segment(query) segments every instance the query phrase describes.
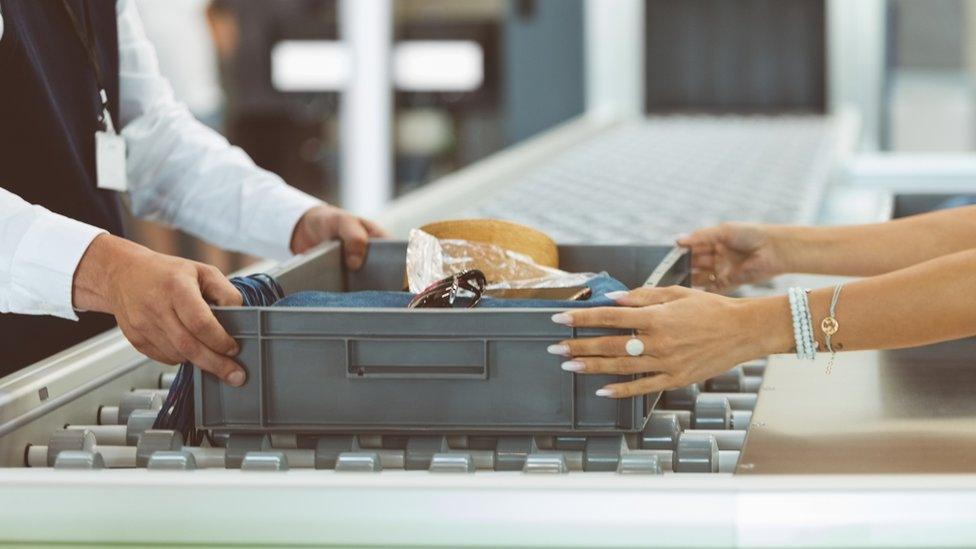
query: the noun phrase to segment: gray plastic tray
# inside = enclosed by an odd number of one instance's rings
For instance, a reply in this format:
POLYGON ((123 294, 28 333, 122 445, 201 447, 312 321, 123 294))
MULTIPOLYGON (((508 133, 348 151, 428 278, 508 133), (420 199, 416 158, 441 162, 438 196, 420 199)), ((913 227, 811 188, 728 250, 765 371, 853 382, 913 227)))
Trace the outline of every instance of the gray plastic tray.
MULTIPOLYGON (((321 434, 326 433, 410 433, 425 432, 586 434, 639 432, 658 395, 612 400, 593 395, 603 385, 634 376, 591 376, 571 374, 560 369, 561 358, 547 354, 545 347, 562 339, 620 333, 612 330, 573 329, 552 323, 549 317, 560 309, 472 309, 468 310, 346 309, 256 307, 215 309, 220 322, 241 345, 238 361, 249 373, 245 386, 232 389, 210 374, 195 373, 197 427, 228 432, 321 434)), ((354 273, 342 268, 340 246, 330 244, 298 257, 270 272, 288 293, 306 290, 344 291, 401 289, 404 280, 405 241, 373 241, 364 268, 354 273)), ((570 271, 608 272, 630 287, 640 286, 671 249, 664 246, 573 246, 560 246, 561 268, 570 271)), ((687 284, 689 279, 688 255, 661 271, 658 285, 687 284)))

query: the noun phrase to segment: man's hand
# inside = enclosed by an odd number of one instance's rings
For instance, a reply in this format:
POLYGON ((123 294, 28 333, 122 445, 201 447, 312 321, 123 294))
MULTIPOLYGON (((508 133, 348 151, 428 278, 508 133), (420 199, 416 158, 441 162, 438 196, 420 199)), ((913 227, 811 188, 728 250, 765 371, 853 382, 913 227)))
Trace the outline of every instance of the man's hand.
POLYGON ((384 230, 372 222, 330 205, 322 205, 311 209, 303 215, 297 224, 292 238, 291 247, 293 253, 301 253, 327 240, 338 239, 343 241, 346 265, 350 270, 358 270, 362 265, 365 258, 369 237, 388 237, 384 230))
POLYGON ((200 263, 158 253, 121 238, 103 233, 92 242, 78 266, 73 287, 73 303, 76 308, 113 314, 124 334, 137 350, 155 360, 168 364, 190 361, 199 368, 212 373, 232 386, 241 386, 245 381, 245 372, 232 358, 240 351, 236 341, 226 333, 211 311, 208 302, 225 306, 238 306, 242 304, 241 294, 217 268, 200 263))

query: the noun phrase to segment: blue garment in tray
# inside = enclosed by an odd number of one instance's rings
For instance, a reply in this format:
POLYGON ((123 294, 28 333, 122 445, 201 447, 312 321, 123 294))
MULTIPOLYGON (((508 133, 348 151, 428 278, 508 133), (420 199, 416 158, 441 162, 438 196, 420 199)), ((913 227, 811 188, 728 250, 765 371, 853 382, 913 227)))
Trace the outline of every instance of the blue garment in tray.
MULTIPOLYGON (((406 308, 414 294, 406 292, 380 291, 367 291, 342 293, 314 291, 307 291, 292 294, 276 302, 274 306, 283 307, 359 308, 406 308)), ((592 289, 592 298, 582 301, 527 299, 501 299, 485 297, 477 308, 584 308, 616 305, 604 295, 610 292, 628 290, 625 285, 606 274, 601 274, 585 284, 592 289)), ((463 307, 467 300, 461 297, 459 306, 463 307)))

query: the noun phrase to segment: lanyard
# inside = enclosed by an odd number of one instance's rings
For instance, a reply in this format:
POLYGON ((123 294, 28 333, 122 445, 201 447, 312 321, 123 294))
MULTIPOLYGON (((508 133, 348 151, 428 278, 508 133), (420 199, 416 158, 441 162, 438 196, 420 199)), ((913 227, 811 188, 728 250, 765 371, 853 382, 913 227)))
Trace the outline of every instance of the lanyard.
POLYGON ((108 98, 104 83, 103 74, 96 55, 94 28, 91 12, 88 0, 81 0, 85 14, 85 29, 82 25, 66 0, 61 0, 62 5, 70 20, 77 37, 84 47, 90 64, 93 69, 103 112, 98 121, 108 131, 115 133, 113 122, 109 111, 108 98))

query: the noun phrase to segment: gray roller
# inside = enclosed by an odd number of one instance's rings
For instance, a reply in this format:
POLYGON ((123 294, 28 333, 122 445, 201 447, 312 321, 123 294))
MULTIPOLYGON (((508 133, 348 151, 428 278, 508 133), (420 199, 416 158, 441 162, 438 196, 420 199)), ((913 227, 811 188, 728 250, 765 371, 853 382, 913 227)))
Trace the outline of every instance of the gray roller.
POLYGON ((255 451, 261 451, 271 449, 270 439, 267 435, 234 433, 229 436, 226 443, 225 468, 235 469, 240 468, 244 457, 248 452, 255 451))
POLYGON ((715 473, 719 471, 719 450, 716 440, 711 435, 686 432, 679 437, 678 447, 675 453, 674 471, 678 473, 715 473))
POLYGON ((476 469, 473 457, 467 453, 440 453, 432 455, 429 471, 433 473, 474 473, 476 469))
POLYGON ((475 468, 481 470, 493 470, 495 466, 495 452, 492 450, 468 450, 462 453, 470 455, 473 461, 475 468))
POLYGON ((751 423, 752 415, 752 411, 744 410, 733 410, 732 415, 730 428, 736 430, 747 430, 751 423))
POLYGON ((70 424, 63 428, 70 430, 86 430, 92 433, 98 445, 118 445, 122 446, 126 445, 126 438, 127 428, 123 425, 81 425, 70 424))
POLYGON ((662 474, 662 465, 659 455, 649 453, 634 452, 621 455, 616 471, 621 474, 648 474, 653 475, 662 474))
POLYGON ((698 395, 701 392, 698 384, 692 384, 687 386, 664 392, 661 399, 661 408, 672 410, 692 410, 698 395))
POLYGON ((503 436, 498 438, 495 450, 495 469, 499 471, 516 471, 523 470, 527 456, 532 453, 538 451, 534 438, 530 436, 503 436))
POLYGON ((280 451, 252 451, 246 453, 242 460, 240 470, 245 471, 282 472, 289 470, 288 460, 285 454, 280 451))
POLYGON ((680 410, 666 409, 662 407, 651 412, 651 417, 662 415, 672 415, 677 417, 681 429, 687 429, 692 428, 692 414, 691 409, 685 410, 680 410))
POLYGON ((147 430, 151 429, 158 414, 156 410, 134 410, 129 415, 126 425, 126 430, 125 445, 134 446, 138 444, 139 437, 147 430))
POLYGON ((151 429, 144 432, 139 438, 136 450, 136 467, 147 467, 150 458, 155 452, 162 451, 172 451, 181 450, 183 446, 182 436, 178 432, 170 430, 151 429))
POLYGON ((103 458, 98 452, 94 452, 81 450, 65 450, 58 453, 54 463, 54 469, 77 469, 88 470, 105 469, 105 464, 103 458))
POLYGON ((47 466, 50 467, 54 466, 58 454, 63 451, 80 451, 93 452, 96 445, 96 440, 93 434, 87 430, 61 429, 53 433, 49 440, 47 452, 47 466))
POLYGON ((715 439, 720 451, 732 450, 739 451, 742 449, 746 437, 747 431, 743 430, 735 430, 730 429, 726 430, 689 430, 684 432, 689 433, 694 433, 712 435, 715 439))
POLYGON ((412 436, 408 439, 405 451, 405 460, 404 469, 409 470, 428 470, 431 464, 431 460, 434 454, 448 452, 450 449, 444 436, 412 436))
POLYGON ((316 469, 334 469, 339 455, 344 452, 359 451, 360 449, 357 437, 350 435, 337 435, 333 436, 322 436, 318 438, 315 448, 315 460, 314 465, 316 469))
POLYGON ((587 438, 583 458, 583 467, 584 471, 593 472, 607 472, 616 470, 619 462, 623 444, 624 444, 623 437, 619 436, 592 436, 587 438))
POLYGON ((107 468, 133 468, 137 467, 137 447, 125 446, 97 446, 97 450, 102 456, 107 468))
POLYGON ((540 452, 529 454, 526 458, 522 469, 524 473, 535 474, 564 474, 569 472, 565 457, 561 452, 540 452))
POLYGON ((587 437, 580 435, 567 435, 563 436, 558 436, 554 437, 553 449, 557 450, 562 450, 583 451, 586 446, 587 437))
POLYGON ((212 431, 210 434, 209 439, 212 445, 215 447, 225 448, 230 436, 230 433, 223 431, 212 431))
POLYGON ((705 382, 705 390, 711 392, 742 392, 744 385, 744 374, 742 368, 736 367, 711 378, 705 382))
POLYGON ((335 467, 335 472, 380 472, 383 468, 379 454, 375 452, 346 452, 339 455, 335 467))
POLYGON ((149 458, 147 465, 148 470, 193 470, 197 469, 197 463, 194 454, 185 450, 179 451, 158 451, 153 453, 149 458))
POLYGON ((450 449, 469 449, 469 435, 447 435, 446 437, 447 443, 450 449))
POLYGON ((364 434, 355 436, 358 447, 364 449, 379 449, 384 448, 383 443, 383 436, 376 434, 364 434))
POLYGON ((125 394, 119 404, 117 416, 117 423, 121 425, 127 424, 128 419, 131 413, 136 410, 159 410, 162 406, 162 399, 159 394, 151 392, 142 392, 136 391, 125 394))
POLYGON ((184 451, 191 453, 198 468, 225 468, 225 451, 223 448, 205 447, 185 447, 184 451))
POLYGON ((681 432, 681 426, 677 415, 672 413, 662 413, 660 414, 652 414, 647 423, 641 435, 641 448, 646 449, 672 450, 676 447, 678 438, 681 432))
POLYGON ((269 435, 272 447, 278 449, 294 449, 299 448, 297 435, 290 433, 270 433, 269 435))
POLYGON ((405 450, 383 449, 379 449, 370 451, 379 456, 381 466, 385 469, 403 469, 405 464, 405 450))
POLYGON ((693 417, 693 428, 698 429, 729 429, 731 425, 732 410, 729 401, 726 397, 715 394, 704 393, 699 395, 694 406, 693 417))
POLYGON ((150 429, 155 421, 158 412, 151 410, 135 410, 130 413, 126 424, 66 425, 64 429, 79 430, 88 430, 94 435, 97 444, 101 446, 136 446, 138 438, 145 430, 150 429))
POLYGON ((311 449, 285 448, 275 448, 270 451, 278 451, 285 455, 289 467, 296 469, 300 468, 307 469, 311 469, 315 468, 315 451, 311 449))
POLYGON ((709 393, 711 394, 725 396, 728 400, 733 411, 734 410, 747 410, 751 411, 755 409, 757 398, 757 394, 753 393, 709 393))

